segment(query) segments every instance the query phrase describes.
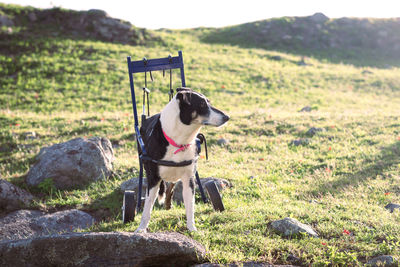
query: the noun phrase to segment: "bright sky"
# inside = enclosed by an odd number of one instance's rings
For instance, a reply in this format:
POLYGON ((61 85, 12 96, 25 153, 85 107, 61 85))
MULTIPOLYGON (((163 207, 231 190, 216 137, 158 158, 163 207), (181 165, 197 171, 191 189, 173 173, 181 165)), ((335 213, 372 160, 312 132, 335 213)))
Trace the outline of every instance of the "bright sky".
POLYGON ((400 0, 247 0, 243 1, 231 0, 106 0, 102 1, 86 0, 0 0, 0 2, 32 6, 42 8, 59 7, 77 10, 100 9, 105 10, 110 16, 130 21, 135 26, 153 29, 163 28, 180 29, 204 26, 209 27, 219 27, 238 24, 275 17, 288 16, 308 16, 320 11, 331 18, 344 17, 379 17, 383 18, 394 17, 400 17, 400 0))

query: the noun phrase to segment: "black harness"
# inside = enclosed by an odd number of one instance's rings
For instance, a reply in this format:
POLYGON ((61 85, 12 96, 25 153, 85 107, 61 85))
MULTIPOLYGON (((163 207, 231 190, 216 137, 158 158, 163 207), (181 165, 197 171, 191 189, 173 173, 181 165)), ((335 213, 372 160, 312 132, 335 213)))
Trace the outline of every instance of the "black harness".
MULTIPOLYGON (((141 160, 154 163, 158 165, 166 166, 171 167, 181 167, 188 166, 192 164, 197 162, 197 158, 192 160, 187 160, 179 162, 162 160, 157 160, 152 158, 148 156, 146 152, 140 151, 139 155, 141 160)), ((141 130, 144 130, 144 135, 149 138, 150 138, 153 133, 155 126, 159 122, 160 118, 160 114, 159 113, 147 119, 142 117, 142 125, 141 130)), ((199 133, 196 138, 197 153, 200 154, 201 150, 201 144, 205 143, 206 159, 208 159, 208 155, 206 139, 203 134, 199 133)))

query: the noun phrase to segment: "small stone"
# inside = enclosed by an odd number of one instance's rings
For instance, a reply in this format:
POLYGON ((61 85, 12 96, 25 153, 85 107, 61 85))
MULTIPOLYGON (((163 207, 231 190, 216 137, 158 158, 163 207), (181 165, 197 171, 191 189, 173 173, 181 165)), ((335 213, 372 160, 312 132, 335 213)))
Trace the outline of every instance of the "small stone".
POLYGON ((306 106, 302 108, 299 112, 311 112, 312 110, 313 109, 309 106, 306 106))
POLYGON ((271 224, 272 228, 285 236, 289 236, 294 235, 301 233, 306 233, 311 236, 316 237, 318 237, 318 234, 308 225, 302 223, 292 218, 288 218, 288 217, 281 220, 273 221, 271 224))
POLYGON ((322 23, 327 21, 328 19, 329 21, 329 17, 328 17, 322 13, 320 12, 318 12, 316 13, 311 16, 310 17, 311 20, 317 23, 322 23))
POLYGON ((321 128, 311 127, 306 133, 306 135, 312 137, 318 132, 322 132, 323 130, 323 128, 321 128))
POLYGON ((91 9, 87 11, 87 14, 91 16, 98 17, 106 17, 108 16, 106 12, 102 10, 98 9, 91 9))
POLYGON ((37 21, 37 17, 35 13, 33 12, 32 12, 28 14, 28 17, 31 22, 33 22, 37 21))
POLYGON ((302 138, 300 139, 299 139, 291 141, 290 145, 298 146, 303 145, 307 145, 309 144, 309 140, 308 139, 304 139, 302 138))
POLYGON ((287 258, 288 261, 292 263, 295 263, 296 264, 300 262, 300 258, 293 254, 290 254, 287 258))
POLYGON ((373 74, 373 72, 368 70, 364 70, 363 69, 362 74, 373 74))
POLYGON ((229 144, 229 140, 222 138, 218 140, 217 139, 217 144, 221 146, 225 146, 225 145, 229 144))
POLYGON ((4 15, 0 13, 0 26, 14 26, 14 22, 6 15, 4 15))
POLYGON ((28 131, 30 132, 26 132, 22 134, 24 135, 26 140, 30 140, 28 139, 32 140, 37 138, 37 136, 36 132, 32 131, 28 131))
POLYGON ((280 56, 271 56, 270 58, 271 60, 280 61, 282 60, 282 57, 280 56))
POLYGON ((381 255, 383 256, 378 256, 373 258, 367 262, 367 266, 376 267, 394 267, 398 266, 396 262, 397 262, 392 256, 388 255, 381 255))
POLYGON ((385 208, 389 210, 390 210, 391 213, 393 213, 395 209, 399 209, 400 211, 400 205, 398 204, 392 203, 390 203, 386 205, 385 208))

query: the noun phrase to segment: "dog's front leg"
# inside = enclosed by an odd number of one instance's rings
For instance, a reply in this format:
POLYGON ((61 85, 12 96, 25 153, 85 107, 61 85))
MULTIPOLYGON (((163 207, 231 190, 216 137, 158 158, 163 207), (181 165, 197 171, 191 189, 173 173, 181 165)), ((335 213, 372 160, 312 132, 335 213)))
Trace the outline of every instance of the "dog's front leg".
POLYGON ((149 223, 150 218, 152 209, 155 202, 156 197, 159 190, 159 188, 160 182, 153 187, 149 190, 145 201, 144 208, 141 219, 141 222, 135 233, 142 232, 147 232, 147 227, 149 223))
POLYGON ((187 227, 189 231, 197 231, 196 226, 195 228, 194 213, 194 181, 193 177, 188 178, 182 179, 183 191, 182 190, 183 196, 183 198, 186 211, 187 223, 187 227))

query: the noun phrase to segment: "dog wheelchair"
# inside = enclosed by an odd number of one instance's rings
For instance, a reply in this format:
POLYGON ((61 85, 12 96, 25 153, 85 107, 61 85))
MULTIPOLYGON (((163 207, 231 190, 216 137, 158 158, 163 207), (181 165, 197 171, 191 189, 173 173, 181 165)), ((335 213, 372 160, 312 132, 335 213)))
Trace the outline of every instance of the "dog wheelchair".
MULTIPOLYGON (((151 127, 152 122, 147 118, 150 117, 149 98, 150 91, 147 87, 147 75, 148 71, 152 80, 152 71, 162 71, 165 75, 165 71, 169 70, 170 81, 169 86, 169 102, 173 97, 174 92, 172 88, 172 69, 180 69, 180 75, 182 87, 186 87, 182 51, 179 51, 176 57, 169 56, 164 58, 150 59, 143 58, 143 60, 131 61, 131 57, 127 57, 132 102, 134 119, 134 127, 138 150, 139 166, 139 185, 136 198, 134 191, 125 191, 123 199, 122 216, 123 223, 127 223, 134 220, 136 213, 142 210, 142 204, 145 198, 142 198, 144 167, 143 165, 144 161, 150 161, 159 165, 174 167, 180 167, 187 166, 193 163, 192 160, 188 160, 179 162, 160 160, 153 159, 146 154, 146 144, 144 144, 140 131, 135 92, 133 74, 138 73, 144 73, 145 86, 143 88, 143 111, 141 117, 141 128, 145 129, 151 127), (146 115, 146 99, 147 101, 147 117, 146 115)), ((224 206, 217 186, 213 181, 209 181, 204 185, 206 189, 214 209, 218 211, 224 211, 224 206)), ((171 183, 167 185, 165 205, 166 209, 170 209, 173 189, 175 184, 171 183)), ((201 147, 201 143, 205 145, 206 158, 208 159, 206 140, 203 134, 198 134, 196 141, 197 149, 200 153, 201 147)), ((202 186, 197 169, 195 175, 196 180, 203 202, 207 203, 208 201, 202 186)))

